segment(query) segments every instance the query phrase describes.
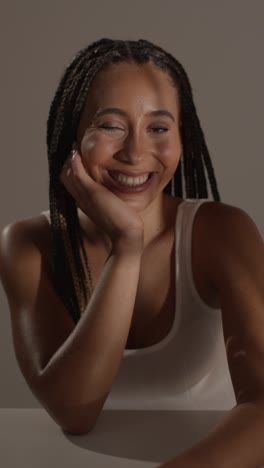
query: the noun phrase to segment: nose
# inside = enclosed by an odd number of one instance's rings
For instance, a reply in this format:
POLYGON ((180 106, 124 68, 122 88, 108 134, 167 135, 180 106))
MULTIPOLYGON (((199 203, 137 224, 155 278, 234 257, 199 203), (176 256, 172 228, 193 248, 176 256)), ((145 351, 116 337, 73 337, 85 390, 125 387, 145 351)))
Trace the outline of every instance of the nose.
POLYGON ((136 165, 146 158, 148 150, 147 147, 146 142, 142 133, 134 131, 135 130, 130 130, 127 135, 123 142, 122 151, 118 154, 122 154, 122 159, 132 163, 136 165))

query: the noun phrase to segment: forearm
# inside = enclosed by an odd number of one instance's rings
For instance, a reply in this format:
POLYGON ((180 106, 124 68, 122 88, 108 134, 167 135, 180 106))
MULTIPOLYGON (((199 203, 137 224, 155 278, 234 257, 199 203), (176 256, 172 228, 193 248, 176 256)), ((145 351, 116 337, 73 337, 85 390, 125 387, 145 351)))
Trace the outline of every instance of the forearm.
POLYGON ((108 392, 118 369, 129 331, 135 301, 140 269, 141 255, 113 254, 108 258, 89 303, 72 333, 63 344, 55 353, 44 368, 40 377, 40 385, 51 394, 55 405, 56 401, 65 407, 85 405, 101 397, 108 392))
POLYGON ((244 403, 231 409, 217 427, 209 433, 207 437, 190 449, 158 467, 162 468, 260 468, 264 462, 264 411, 260 404, 244 403))

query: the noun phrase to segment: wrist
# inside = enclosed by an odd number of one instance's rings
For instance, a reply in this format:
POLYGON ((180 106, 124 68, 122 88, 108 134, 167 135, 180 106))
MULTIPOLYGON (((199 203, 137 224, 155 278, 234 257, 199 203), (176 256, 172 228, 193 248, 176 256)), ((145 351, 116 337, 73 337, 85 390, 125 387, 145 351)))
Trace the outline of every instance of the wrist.
POLYGON ((141 257, 143 253, 144 249, 144 237, 139 235, 133 235, 132 237, 131 233, 129 236, 123 236, 113 243, 110 255, 130 256, 135 257, 141 257))

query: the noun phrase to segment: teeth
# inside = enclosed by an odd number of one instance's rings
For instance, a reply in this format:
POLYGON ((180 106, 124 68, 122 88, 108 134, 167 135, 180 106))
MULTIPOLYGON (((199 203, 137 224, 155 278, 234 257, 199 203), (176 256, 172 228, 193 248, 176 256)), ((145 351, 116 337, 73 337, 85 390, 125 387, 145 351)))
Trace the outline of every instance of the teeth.
POLYGON ((123 185, 128 186, 136 186, 141 185, 148 179, 149 175, 137 177, 128 177, 122 174, 114 174, 114 173, 109 175, 123 185))

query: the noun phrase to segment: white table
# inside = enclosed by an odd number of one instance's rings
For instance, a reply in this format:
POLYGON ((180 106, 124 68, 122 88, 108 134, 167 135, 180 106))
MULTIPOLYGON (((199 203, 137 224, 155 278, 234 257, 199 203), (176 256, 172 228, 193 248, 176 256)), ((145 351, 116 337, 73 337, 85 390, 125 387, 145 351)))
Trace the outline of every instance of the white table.
POLYGON ((92 433, 81 436, 67 436, 43 409, 1 408, 0 413, 0 466, 4 468, 117 468, 153 468, 177 455, 203 438, 225 415, 226 411, 139 411, 103 410, 92 433))

